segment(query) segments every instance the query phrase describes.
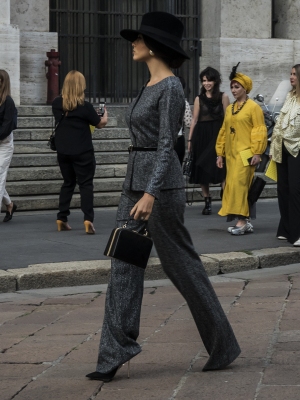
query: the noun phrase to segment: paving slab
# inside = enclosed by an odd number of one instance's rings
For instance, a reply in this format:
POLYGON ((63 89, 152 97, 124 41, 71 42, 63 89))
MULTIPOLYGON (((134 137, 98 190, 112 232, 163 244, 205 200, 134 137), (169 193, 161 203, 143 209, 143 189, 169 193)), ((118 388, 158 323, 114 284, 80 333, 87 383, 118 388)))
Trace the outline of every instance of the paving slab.
POLYGON ((288 266, 283 268, 275 267, 272 277, 262 269, 215 276, 211 280, 231 323, 242 350, 240 357, 226 369, 220 371, 202 372, 208 356, 185 301, 168 280, 146 282, 142 314, 140 335, 138 339, 143 351, 131 361, 131 378, 127 379, 127 366, 122 367, 112 382, 105 384, 88 380, 84 375, 95 370, 105 302, 106 284, 16 292, 0 294, 0 305, 11 319, 0 322, 0 342, 8 345, 0 354, 0 386, 1 400, 28 400, 45 398, 59 400, 103 399, 108 400, 120 399, 125 400, 140 399, 171 400, 190 399, 254 400, 298 398, 300 383, 300 331, 294 324, 298 321, 299 301, 290 299, 300 280, 300 273, 288 266), (247 278, 240 278, 246 274, 247 278))
POLYGON ((269 386, 263 386, 258 393, 257 398, 257 400, 276 400, 295 399, 300 399, 300 386, 293 386, 291 385, 287 386, 275 385, 271 386, 267 385, 269 386))

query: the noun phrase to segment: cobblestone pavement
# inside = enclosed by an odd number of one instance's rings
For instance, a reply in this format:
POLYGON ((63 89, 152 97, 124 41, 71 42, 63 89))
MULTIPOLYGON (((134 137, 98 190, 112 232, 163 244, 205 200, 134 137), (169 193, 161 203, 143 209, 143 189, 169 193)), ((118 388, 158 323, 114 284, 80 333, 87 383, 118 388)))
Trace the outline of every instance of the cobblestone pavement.
POLYGON ((208 357, 185 301, 169 281, 154 281, 146 283, 142 311, 139 341, 144 351, 131 361, 131 379, 127 379, 127 368, 123 367, 112 382, 105 384, 85 378, 85 374, 94 371, 103 316, 106 286, 47 289, 14 293, 0 294, 0 376, 0 400, 90 400, 94 399, 121 400, 175 399, 204 400, 273 400, 300 399, 300 265, 239 273, 212 278, 213 284, 240 343, 242 354, 233 364, 224 370, 205 373, 201 371, 208 357))

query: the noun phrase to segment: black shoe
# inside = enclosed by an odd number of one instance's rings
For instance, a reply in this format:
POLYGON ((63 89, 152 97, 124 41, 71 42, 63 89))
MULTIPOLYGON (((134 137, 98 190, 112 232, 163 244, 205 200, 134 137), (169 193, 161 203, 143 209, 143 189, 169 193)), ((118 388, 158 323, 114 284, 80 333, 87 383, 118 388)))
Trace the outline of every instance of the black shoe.
POLYGON ((204 198, 205 202, 205 206, 202 212, 203 215, 210 215, 212 213, 211 204, 211 197, 206 197, 204 198))
POLYGON ((110 382, 114 377, 116 373, 120 367, 118 367, 107 373, 101 373, 96 371, 88 374, 85 376, 92 380, 99 380, 105 382, 110 382))
POLYGON ((17 205, 14 203, 13 202, 13 207, 11 212, 10 214, 7 210, 6 213, 6 214, 3 220, 3 222, 7 222, 11 220, 13 216, 13 214, 16 210, 17 209, 17 205))

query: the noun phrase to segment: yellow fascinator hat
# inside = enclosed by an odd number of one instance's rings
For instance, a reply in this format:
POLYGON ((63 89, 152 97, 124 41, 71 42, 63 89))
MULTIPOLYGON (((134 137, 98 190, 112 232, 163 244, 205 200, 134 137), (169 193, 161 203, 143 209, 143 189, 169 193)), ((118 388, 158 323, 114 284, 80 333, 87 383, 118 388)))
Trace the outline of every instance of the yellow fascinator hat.
POLYGON ((229 77, 230 81, 234 81, 233 80, 239 83, 243 86, 246 91, 247 95, 252 89, 252 79, 248 76, 241 73, 237 73, 236 71, 238 66, 240 63, 240 61, 237 65, 232 68, 232 71, 229 77))

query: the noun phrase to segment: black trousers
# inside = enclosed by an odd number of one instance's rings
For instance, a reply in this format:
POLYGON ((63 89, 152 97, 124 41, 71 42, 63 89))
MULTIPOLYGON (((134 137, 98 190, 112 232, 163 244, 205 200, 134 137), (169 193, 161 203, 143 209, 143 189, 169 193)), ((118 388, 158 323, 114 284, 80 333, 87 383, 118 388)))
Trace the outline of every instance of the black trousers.
POLYGON ((176 143, 174 147, 174 151, 175 150, 177 154, 181 165, 182 165, 185 154, 185 139, 184 135, 182 135, 178 137, 176 143))
POLYGON ((94 154, 94 150, 89 150, 91 151, 76 155, 66 155, 57 153, 57 158, 64 182, 61 188, 59 199, 59 211, 56 218, 65 222, 70 213, 70 205, 77 181, 79 187, 81 199, 81 209, 84 214, 84 219, 93 222, 94 217, 93 202, 93 179, 94 177, 96 164, 94 154))
MULTIPOLYGON (((160 191, 160 198, 154 202, 153 210, 148 223, 148 228, 165 272, 185 299, 190 309, 203 342, 210 356, 203 369, 215 369, 223 367, 229 364, 239 355, 240 349, 228 320, 211 285, 198 254, 195 250, 189 233, 184 225, 184 215, 186 198, 184 189, 160 191)), ((144 270, 119 260, 112 259, 111 274, 106 296, 105 313, 101 336, 97 366, 97 372, 107 373, 129 360, 142 351, 137 341, 139 333, 140 316, 143 293, 144 270)), ((129 229, 140 230, 146 226, 142 220, 136 221, 129 218, 130 211, 144 193, 123 190, 117 213, 116 227, 121 227, 127 220, 129 229)))
POLYGON ((277 175, 278 180, 277 183, 278 199, 280 214, 281 215, 280 222, 278 227, 277 236, 285 236, 291 244, 295 243, 300 237, 300 152, 297 157, 293 157, 287 150, 283 144, 282 153, 282 163, 277 163, 277 175))

